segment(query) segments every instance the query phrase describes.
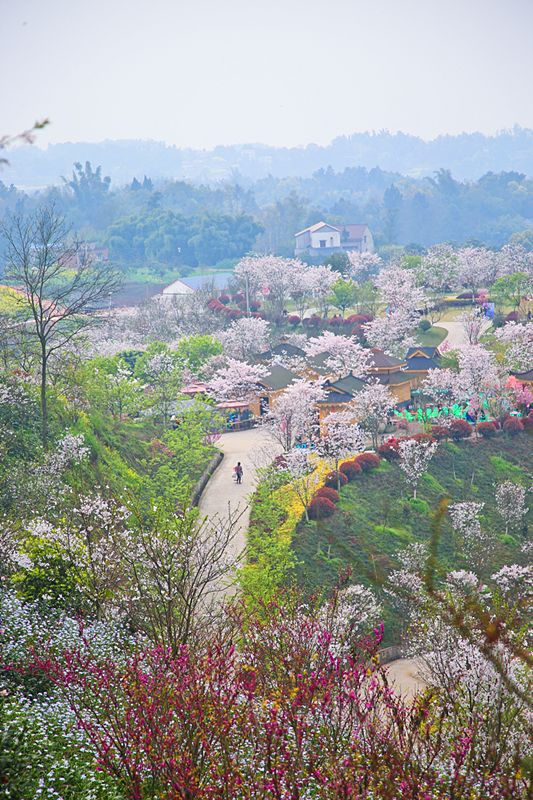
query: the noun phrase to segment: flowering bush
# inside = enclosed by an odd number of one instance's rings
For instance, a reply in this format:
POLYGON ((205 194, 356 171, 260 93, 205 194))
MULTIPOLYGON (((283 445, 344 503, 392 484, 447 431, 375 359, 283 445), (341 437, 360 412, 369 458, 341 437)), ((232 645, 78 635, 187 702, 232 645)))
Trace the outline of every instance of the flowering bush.
POLYGON ((295 314, 291 315, 289 315, 288 320, 289 324, 293 326, 294 327, 298 326, 300 324, 301 320, 299 316, 295 314))
POLYGON ((317 490, 314 497, 323 497, 329 500, 334 503, 338 502, 340 500, 340 496, 337 490, 330 487, 324 486, 317 490))
POLYGON ((339 481, 341 486, 348 484, 348 479, 346 475, 342 472, 331 471, 326 477, 324 482, 326 487, 335 488, 339 485, 339 481))
POLYGON ((526 416, 523 420, 524 429, 527 431, 533 431, 533 412, 530 412, 527 417, 526 416))
POLYGON ((473 431, 472 427, 466 420, 460 419, 454 419, 450 424, 450 435, 453 440, 458 440, 468 438, 472 435, 473 431))
POLYGON ((495 422, 491 421, 485 421, 478 424, 477 431, 485 438, 490 438, 495 436, 497 432, 497 426, 495 422))
POLYGON ((251 300, 249 306, 251 311, 254 312, 258 312, 261 306, 261 305, 260 301, 256 300, 251 300))
POLYGON ((451 434, 449 427, 442 425, 434 425, 431 430, 431 434, 434 439, 438 441, 445 440, 449 438, 451 434))
POLYGON ((339 467, 340 472, 346 476, 349 482, 355 480, 362 471, 361 465, 354 459, 345 462, 339 467))
POLYGON ((421 433, 414 434, 411 438, 416 441, 421 442, 426 442, 431 443, 437 440, 431 433, 425 433, 421 432, 421 433))
POLYGON ((374 453, 366 452, 361 454, 354 459, 355 463, 357 463, 363 471, 369 471, 379 466, 380 460, 379 456, 374 453))
POLYGON ((315 495, 309 506, 308 511, 309 519, 314 520, 319 520, 324 519, 333 515, 336 509, 335 505, 332 501, 325 497, 315 495))
POLYGON ((400 440, 392 437, 378 447, 378 452, 379 456, 389 461, 396 461, 399 457, 399 451, 398 449, 400 440))
POLYGON ((524 425, 520 418, 514 417, 509 417, 503 424, 503 431, 512 436, 516 435, 524 430, 524 425))
POLYGON ((245 299, 245 297, 243 293, 239 292, 232 294, 232 298, 233 302, 238 303, 242 303, 245 299))
POLYGON ((220 294, 218 299, 221 304, 226 305, 230 302, 230 298, 227 294, 223 293, 221 294, 220 294))

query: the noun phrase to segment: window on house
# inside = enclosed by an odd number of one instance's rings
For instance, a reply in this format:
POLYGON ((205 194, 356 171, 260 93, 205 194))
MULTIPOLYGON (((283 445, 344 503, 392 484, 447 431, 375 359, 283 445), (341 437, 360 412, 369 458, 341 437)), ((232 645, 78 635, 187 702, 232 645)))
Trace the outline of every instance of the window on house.
POLYGON ((319 240, 319 244, 321 248, 325 248, 326 246, 326 240, 319 240))

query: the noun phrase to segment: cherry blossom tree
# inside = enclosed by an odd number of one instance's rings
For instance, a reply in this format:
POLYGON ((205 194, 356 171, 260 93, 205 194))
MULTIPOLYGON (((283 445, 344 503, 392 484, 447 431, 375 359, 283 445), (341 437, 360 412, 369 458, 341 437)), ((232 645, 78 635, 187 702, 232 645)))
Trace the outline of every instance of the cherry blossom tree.
POLYGON ((298 440, 308 442, 315 438, 318 425, 318 413, 316 404, 325 398, 327 392, 317 383, 301 379, 294 382, 277 398, 265 421, 265 423, 276 440, 280 442, 285 451, 290 451, 298 440))
POLYGON ((416 339, 413 333, 418 319, 412 313, 399 308, 383 317, 377 317, 370 322, 363 325, 367 341, 373 347, 379 348, 389 355, 400 358, 404 358, 408 348, 416 345, 416 339))
POLYGON ((465 311, 459 315, 458 319, 462 326, 470 345, 477 345, 479 342, 479 338, 484 327, 484 317, 479 309, 465 311))
POLYGON ((383 261, 377 254, 365 252, 361 253, 354 251, 348 251, 348 256, 350 264, 349 273, 356 281, 366 280, 380 271, 383 265, 383 261))
POLYGON ((319 310, 323 317, 326 318, 329 311, 331 288, 338 278, 338 274, 328 265, 321 265, 314 267, 310 267, 307 272, 307 277, 314 301, 316 302, 319 310))
POLYGON ((381 300, 387 308, 387 313, 391 314, 398 311, 402 311, 409 315, 414 315, 417 311, 426 307, 428 300, 422 288, 416 285, 416 273, 412 270, 403 268, 397 265, 393 265, 381 271, 375 280, 375 284, 379 291, 381 300))
POLYGON ((496 492, 496 500, 497 510, 505 526, 505 534, 509 533, 509 530, 519 530, 529 509, 526 504, 526 488, 511 481, 506 481, 498 485, 496 492))
POLYGON ((370 383, 355 396, 354 401, 350 404, 350 408, 354 413, 354 417, 365 431, 371 435, 374 449, 378 448, 380 431, 386 426, 387 420, 395 405, 395 400, 388 387, 377 382, 370 383))
POLYGON ((533 279, 533 254, 525 249, 522 245, 514 243, 510 243, 503 246, 498 254, 499 272, 502 275, 510 275, 514 273, 524 273, 533 279))
POLYGON ((325 365, 336 374, 345 375, 350 372, 357 377, 364 376, 368 367, 370 354, 368 350, 363 348, 355 339, 325 331, 321 336, 309 339, 306 349, 307 355, 311 357, 323 354, 329 354, 325 365))
POLYGON ((324 432, 317 442, 317 450, 321 457, 330 463, 337 475, 337 489, 340 490, 339 463, 343 459, 356 454, 364 449, 365 439, 363 430, 355 423, 353 414, 349 411, 330 413, 323 421, 324 432))
POLYGON ((299 286, 301 274, 306 272, 307 268, 305 264, 298 259, 291 259, 269 255, 251 257, 241 260, 236 266, 234 274, 244 287, 247 298, 251 297, 258 291, 263 291, 272 310, 275 319, 281 319, 291 292, 299 286))
POLYGON ((493 283, 497 273, 498 263, 495 254, 482 247, 464 247, 457 251, 457 262, 458 266, 457 277, 458 283, 469 290, 472 294, 472 303, 474 303, 476 294, 478 290, 493 283))
POLYGON ((208 391, 219 401, 248 401, 257 393, 259 381, 268 374, 267 368, 262 365, 252 365, 239 360, 230 358, 224 366, 217 370, 213 377, 208 383, 208 391))
POLYGON ((453 390, 456 400, 467 404, 470 413, 476 421, 484 405, 501 393, 502 387, 502 377, 493 354, 479 345, 463 346, 458 352, 458 365, 459 369, 453 390))
POLYGON ((227 355, 233 358, 245 361, 257 354, 266 351, 269 345, 269 323, 263 319, 248 317, 233 321, 228 329, 218 334, 218 338, 222 344, 227 355))
POLYGON ((413 439, 408 439, 399 443, 399 466, 404 473, 406 481, 413 488, 413 498, 416 499, 417 495, 417 488, 421 478, 427 470, 430 462, 436 452, 438 444, 437 442, 426 442, 413 439))
POLYGON ((310 451, 306 448, 296 448, 285 453, 281 462, 278 468, 280 472, 288 474, 291 481, 291 485, 303 507, 306 521, 309 521, 308 509, 314 494, 318 486, 318 480, 315 474, 316 464, 311 460, 310 451))
POLYGON ((454 531, 461 538, 466 554, 476 568, 484 563, 494 541, 486 529, 482 528, 479 516, 486 504, 470 501, 454 503, 448 507, 454 531))
POLYGON ((495 331, 495 335, 498 340, 506 346, 505 360, 507 368, 518 371, 525 371, 531 368, 533 364, 533 322, 529 321, 524 323, 510 322, 506 323, 503 327, 495 331))
POLYGON ((445 290, 453 287, 457 283, 458 260, 457 256, 454 250, 450 245, 444 244, 438 244, 429 248, 425 255, 422 256, 420 266, 417 271, 420 283, 431 292, 438 294, 442 294, 445 290))

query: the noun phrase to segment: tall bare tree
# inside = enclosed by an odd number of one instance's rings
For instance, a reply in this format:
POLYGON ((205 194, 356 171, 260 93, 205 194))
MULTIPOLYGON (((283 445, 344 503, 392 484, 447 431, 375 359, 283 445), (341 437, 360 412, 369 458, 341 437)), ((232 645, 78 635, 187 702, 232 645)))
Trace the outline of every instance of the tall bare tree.
POLYGON ((89 310, 107 300, 118 284, 117 275, 105 264, 92 263, 83 245, 75 239, 63 216, 52 206, 43 206, 30 216, 15 215, 1 228, 6 242, 6 275, 20 290, 20 313, 28 317, 27 326, 37 341, 39 353, 42 425, 41 434, 43 446, 47 449, 49 428, 47 396, 49 358, 63 349, 84 330, 101 320, 89 310))

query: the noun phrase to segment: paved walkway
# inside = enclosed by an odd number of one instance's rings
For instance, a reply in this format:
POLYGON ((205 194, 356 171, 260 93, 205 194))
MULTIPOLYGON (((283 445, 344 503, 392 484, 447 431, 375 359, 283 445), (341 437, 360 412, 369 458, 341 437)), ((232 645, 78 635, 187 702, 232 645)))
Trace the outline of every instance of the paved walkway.
POLYGON ((200 499, 199 509, 202 516, 227 518, 229 510, 233 513, 240 513, 237 534, 233 540, 231 556, 236 557, 243 553, 246 547, 246 532, 249 524, 250 512, 249 499, 257 483, 257 469, 270 463, 283 449, 261 426, 243 431, 237 431, 223 434, 215 445, 224 452, 224 458, 209 481, 200 499), (235 484, 233 477, 233 468, 239 460, 243 467, 243 484, 235 484))
MULTIPOLYGON (((468 340, 462 324, 457 318, 449 321, 438 321, 437 325, 447 330, 448 334, 444 342, 448 343, 452 350, 469 344, 468 340)), ((491 324, 490 320, 485 319, 480 334, 480 336, 484 334, 491 324)))
POLYGON ((417 692, 427 686, 426 682, 419 676, 421 665, 420 659, 414 659, 399 659, 386 665, 387 677, 390 682, 399 694, 403 696, 405 700, 409 701, 413 699, 417 692))

